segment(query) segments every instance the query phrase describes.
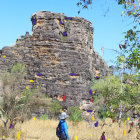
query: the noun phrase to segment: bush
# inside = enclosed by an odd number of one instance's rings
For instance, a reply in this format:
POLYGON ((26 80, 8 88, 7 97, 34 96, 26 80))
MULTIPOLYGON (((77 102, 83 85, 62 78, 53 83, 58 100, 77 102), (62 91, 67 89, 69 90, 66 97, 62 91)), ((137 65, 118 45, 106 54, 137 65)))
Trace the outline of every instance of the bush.
POLYGON ((41 120, 48 120, 48 116, 46 114, 42 114, 40 117, 41 120))
POLYGON ((97 115, 101 118, 104 119, 107 117, 113 118, 117 118, 119 116, 120 112, 120 108, 119 105, 121 100, 122 102, 122 107, 123 107, 121 119, 125 119, 128 117, 124 114, 127 114, 129 110, 130 111, 133 112, 133 109, 138 112, 139 112, 140 108, 138 104, 139 104, 140 94, 139 90, 140 86, 138 78, 140 77, 138 75, 137 77, 134 75, 125 75, 121 78, 124 79, 123 88, 123 92, 121 96, 121 81, 120 81, 118 76, 108 76, 104 79, 100 79, 97 83, 93 82, 93 85, 91 85, 91 89, 97 92, 93 95, 94 103, 94 107, 98 106, 100 108, 98 111, 99 114, 97 115), (125 82, 128 78, 128 81, 133 81, 131 82, 125 83, 125 82), (101 101, 101 97, 102 98, 104 99, 102 103, 101 101))
POLYGON ((99 110, 98 113, 98 117, 102 119, 104 122, 106 118, 111 118, 112 119, 118 115, 116 114, 111 112, 111 110, 110 110, 106 107, 102 106, 99 110))
POLYGON ((83 120, 82 116, 82 112, 79 108, 78 106, 74 107, 71 107, 70 110, 70 115, 69 119, 74 122, 79 122, 83 120))
POLYGON ((55 101, 52 102, 50 110, 53 116, 59 115, 57 114, 60 113, 62 108, 62 107, 59 103, 59 102, 55 100, 55 101))
POLYGON ((2 116, 5 116, 7 119, 7 121, 3 120, 5 128, 6 127, 8 127, 7 124, 9 120, 11 121, 9 122, 15 126, 17 121, 21 121, 25 119, 29 114, 30 116, 30 103, 31 105, 33 95, 37 92, 38 93, 40 89, 39 88, 35 89, 21 90, 20 85, 21 87, 21 83, 24 81, 25 71, 25 66, 19 63, 18 63, 12 67, 10 72, 6 71, 3 74, 0 78, 1 78, 3 84, 2 89, 3 87, 3 91, 1 96, 0 107, 2 111, 3 109, 2 116))

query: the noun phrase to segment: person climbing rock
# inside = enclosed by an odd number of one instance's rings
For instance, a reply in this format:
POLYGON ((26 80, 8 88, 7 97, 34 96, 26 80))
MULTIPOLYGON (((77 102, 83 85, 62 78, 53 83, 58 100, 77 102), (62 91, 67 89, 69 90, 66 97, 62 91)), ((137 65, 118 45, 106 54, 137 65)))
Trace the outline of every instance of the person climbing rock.
POLYGON ((103 132, 101 137, 100 140, 106 140, 105 137, 105 132, 103 132))
MULTIPOLYGON (((66 120, 66 118, 70 117, 65 113, 67 112, 62 112, 60 116, 60 122, 59 122, 61 126, 61 132, 62 132, 60 137, 59 140, 68 140, 69 139, 68 130, 67 132, 68 126, 65 120, 66 120)), ((65 109, 62 110, 65 111, 65 109)))

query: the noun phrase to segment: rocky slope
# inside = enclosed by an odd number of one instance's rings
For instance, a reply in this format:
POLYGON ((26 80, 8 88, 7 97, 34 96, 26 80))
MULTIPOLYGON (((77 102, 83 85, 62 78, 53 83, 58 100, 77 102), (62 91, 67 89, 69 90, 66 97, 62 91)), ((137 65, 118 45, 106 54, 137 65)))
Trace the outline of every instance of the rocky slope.
POLYGON ((10 70, 12 66, 18 62, 25 64, 27 74, 25 78, 25 81, 20 88, 25 89, 26 86, 31 87, 37 87, 39 84, 42 88, 42 92, 47 94, 53 98, 56 94, 58 99, 62 105, 66 105, 67 107, 75 105, 79 105, 84 100, 90 103, 91 96, 89 93, 89 86, 92 78, 98 74, 104 76, 105 76, 109 73, 109 69, 106 63, 93 49, 93 28, 91 22, 79 17, 67 17, 63 14, 57 13, 53 13, 45 11, 34 13, 36 14, 32 15, 31 20, 33 25, 32 30, 32 36, 27 33, 19 39, 18 38, 15 46, 9 47, 4 47, 0 52, 0 70, 1 74, 4 70, 10 70), (30 80, 34 80, 34 82, 30 82, 30 80), (64 94, 65 96, 65 101, 64 98, 64 94))

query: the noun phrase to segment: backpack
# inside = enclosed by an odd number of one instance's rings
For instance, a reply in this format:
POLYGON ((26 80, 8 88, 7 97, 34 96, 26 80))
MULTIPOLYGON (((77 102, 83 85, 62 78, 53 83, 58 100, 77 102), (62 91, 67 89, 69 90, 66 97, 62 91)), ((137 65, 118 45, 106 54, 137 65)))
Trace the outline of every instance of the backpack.
POLYGON ((58 138, 60 138, 62 133, 61 126, 62 122, 61 124, 60 122, 56 129, 56 134, 58 138))

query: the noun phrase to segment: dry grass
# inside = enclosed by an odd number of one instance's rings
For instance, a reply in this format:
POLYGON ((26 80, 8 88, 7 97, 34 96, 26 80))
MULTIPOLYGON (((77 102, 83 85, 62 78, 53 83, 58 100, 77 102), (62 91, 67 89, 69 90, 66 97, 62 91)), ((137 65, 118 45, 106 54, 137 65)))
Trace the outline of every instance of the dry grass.
MULTIPOLYGON (((70 140, 75 140, 75 136, 77 136, 78 140, 100 140, 101 135, 104 130, 105 132, 106 140, 110 139, 108 140, 138 140, 136 139, 137 133, 136 128, 133 128, 131 132, 128 134, 127 132, 125 137, 124 135, 124 131, 125 129, 128 133, 129 127, 128 125, 127 125, 119 127, 117 123, 114 123, 109 126, 110 125, 104 125, 103 129, 102 126, 100 122, 98 127, 94 128, 89 127, 87 123, 84 121, 77 124, 75 124, 69 121, 67 121, 68 127, 69 127, 68 131, 70 138, 70 140), (92 133, 92 137, 91 135, 92 133)), ((57 136, 56 135, 56 128, 58 124, 58 121, 54 120, 39 120, 37 119, 33 120, 33 119, 21 124, 17 124, 15 130, 9 130, 7 131, 11 131, 10 134, 9 138, 6 138, 6 140, 18 140, 18 131, 22 131, 21 132, 20 140, 58 140, 57 136), (13 136, 11 135, 15 135, 15 139, 13 136)), ((0 121, 0 138, 2 138, 2 125, 3 127, 2 121, 0 121)), ((96 121, 92 122, 95 123, 95 122, 96 121)))

